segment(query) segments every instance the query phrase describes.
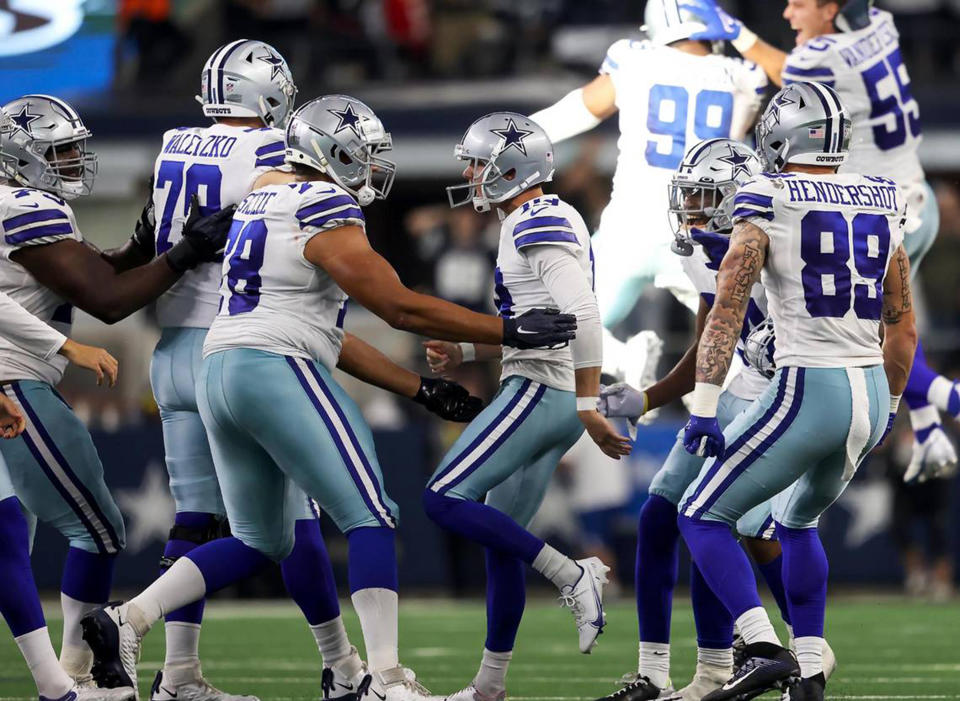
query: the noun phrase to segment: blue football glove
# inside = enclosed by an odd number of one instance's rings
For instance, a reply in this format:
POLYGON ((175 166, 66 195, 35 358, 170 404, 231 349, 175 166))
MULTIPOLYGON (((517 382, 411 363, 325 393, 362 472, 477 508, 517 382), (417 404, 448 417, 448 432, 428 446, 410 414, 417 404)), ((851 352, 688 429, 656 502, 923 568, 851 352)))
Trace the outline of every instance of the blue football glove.
POLYGON ((740 34, 743 24, 740 20, 733 17, 727 13, 713 0, 684 0, 679 4, 680 9, 686 8, 692 10, 706 22, 706 29, 691 35, 690 39, 700 41, 717 41, 722 40, 731 41, 737 38, 740 34))
POLYGON ((895 418, 896 418, 896 412, 891 412, 889 415, 887 424, 883 434, 878 442, 874 448, 881 446, 885 440, 892 430, 895 418))
POLYGON ((691 454, 701 457, 716 457, 723 453, 725 446, 725 440, 720 426, 716 417, 702 417, 691 415, 684 429, 683 442, 685 449, 691 454))

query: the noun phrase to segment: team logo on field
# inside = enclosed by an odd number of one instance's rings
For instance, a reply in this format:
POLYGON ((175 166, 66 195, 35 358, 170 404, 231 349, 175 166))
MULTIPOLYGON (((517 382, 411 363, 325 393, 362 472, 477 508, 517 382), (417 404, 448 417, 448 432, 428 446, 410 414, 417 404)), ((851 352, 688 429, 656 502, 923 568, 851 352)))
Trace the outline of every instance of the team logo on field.
POLYGON ((12 56, 40 51, 61 43, 75 34, 82 24, 84 16, 82 6, 84 0, 61 0, 54 2, 47 0, 0 0, 0 56, 12 56))

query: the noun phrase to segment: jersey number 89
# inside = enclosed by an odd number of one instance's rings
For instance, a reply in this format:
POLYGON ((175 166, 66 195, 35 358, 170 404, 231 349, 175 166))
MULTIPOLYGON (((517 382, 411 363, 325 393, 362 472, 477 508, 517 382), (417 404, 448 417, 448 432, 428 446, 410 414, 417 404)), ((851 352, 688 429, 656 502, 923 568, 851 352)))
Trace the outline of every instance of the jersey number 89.
MULTIPOLYGON (((651 88, 648 108, 647 129, 651 134, 671 137, 670 151, 664 154, 658 150, 658 141, 648 140, 645 152, 646 159, 649 165, 674 170, 679 166, 686 151, 686 139, 690 98, 687 90, 683 87, 657 84, 651 88)), ((733 97, 732 93, 713 90, 701 90, 696 96, 693 102, 694 119, 693 132, 698 139, 729 138, 733 111, 733 97)))

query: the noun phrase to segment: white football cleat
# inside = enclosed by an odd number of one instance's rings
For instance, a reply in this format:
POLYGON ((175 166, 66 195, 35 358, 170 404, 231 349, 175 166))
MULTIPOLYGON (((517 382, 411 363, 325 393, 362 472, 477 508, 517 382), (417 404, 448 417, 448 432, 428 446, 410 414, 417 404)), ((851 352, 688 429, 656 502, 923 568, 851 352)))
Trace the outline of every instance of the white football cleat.
POLYGON ((699 701, 709 693, 721 687, 731 676, 733 672, 733 667, 713 665, 697 662, 695 675, 689 684, 681 689, 669 698, 673 701, 699 701))
MULTIPOLYGON (((134 698, 134 691, 131 687, 103 688, 97 686, 91 675, 84 675, 75 679, 75 685, 66 695, 57 701, 127 701, 134 698)), ((40 701, 53 701, 40 695, 40 701)))
POLYGON ((142 638, 135 630, 128 617, 129 603, 114 602, 92 612, 81 620, 82 635, 94 654, 94 662, 91 671, 92 676, 99 687, 116 688, 129 687, 133 689, 135 699, 139 700, 136 666, 140 656, 142 638))
POLYGON ((229 694, 218 689, 212 685, 202 677, 199 664, 191 666, 195 671, 187 681, 175 685, 164 681, 164 670, 158 671, 151 688, 150 701, 260 701, 254 696, 229 694))
POLYGON ((915 482, 922 483, 928 479, 932 479, 952 476, 956 472, 958 461, 958 456, 952 443, 943 430, 941 425, 935 424, 922 443, 915 439, 913 443, 911 460, 903 477, 904 482, 908 483, 915 482))
POLYGON ((471 683, 468 687, 442 698, 445 701, 504 701, 506 697, 506 692, 502 691, 495 695, 488 695, 481 692, 471 683))
POLYGON ((364 663, 359 656, 357 649, 351 646, 351 653, 333 665, 323 668, 321 683, 321 701, 340 699, 347 701, 355 701, 361 684, 368 673, 364 663))
POLYGON ((415 673, 409 668, 400 665, 396 667, 366 674, 358 689, 357 701, 431 701, 436 698, 421 684, 417 681, 415 673))
POLYGON ((596 643, 597 637, 601 634, 606 621, 602 602, 603 586, 609 582, 606 574, 610 569, 597 556, 575 561, 582 570, 580 578, 573 584, 561 587, 560 594, 561 605, 571 609, 579 632, 579 648, 582 653, 589 654, 596 643))

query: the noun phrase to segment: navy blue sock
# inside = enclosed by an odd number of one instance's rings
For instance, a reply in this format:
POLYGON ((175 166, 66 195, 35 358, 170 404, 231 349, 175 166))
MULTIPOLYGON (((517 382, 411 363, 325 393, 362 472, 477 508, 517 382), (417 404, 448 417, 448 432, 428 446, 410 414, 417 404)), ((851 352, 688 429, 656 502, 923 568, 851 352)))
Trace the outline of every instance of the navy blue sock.
POLYGON ((484 546, 511 556, 531 565, 544 546, 544 542, 523 528, 507 515, 494 508, 478 502, 450 497, 443 494, 439 494, 428 488, 424 491, 422 501, 425 512, 436 523, 443 528, 484 546))
POLYGON ((783 556, 779 555, 772 561, 765 564, 758 564, 758 567, 766 583, 776 601, 784 622, 790 626, 791 620, 788 603, 783 580, 783 556))
POLYGON ((635 569, 635 588, 639 627, 639 639, 644 642, 669 643, 672 609, 672 598, 678 575, 678 544, 680 535, 677 525, 677 507, 668 500, 656 494, 651 494, 642 507, 639 520, 635 569))
POLYGON ((783 577, 795 638, 812 636, 823 637, 828 571, 828 561, 816 528, 794 529, 777 524, 777 535, 783 551, 783 577))
POLYGON ((46 625, 31 567, 29 553, 29 536, 28 527, 17 498, 11 497, 0 501, 0 586, 0 611, 15 638, 46 625))
POLYGON ((349 554, 348 577, 351 594, 359 590, 369 588, 382 588, 398 591, 398 580, 394 530, 386 527, 360 527, 347 533, 349 554))
POLYGON ((109 600, 116 556, 89 552, 71 546, 66 555, 61 585, 61 591, 75 600, 90 603, 105 603, 109 600))
POLYGON ((696 627, 698 647, 709 649, 726 649, 732 647, 734 620, 727 609, 710 588, 696 564, 691 562, 690 575, 691 596, 696 627))
POLYGON ((928 397, 929 388, 938 374, 928 366, 921 343, 918 342, 912 368, 908 377, 908 381, 903 396, 905 401, 911 410, 921 408, 930 404, 928 397))
POLYGON ((295 543, 290 555, 280 563, 281 570, 287 591, 300 608, 310 625, 318 625, 336 618, 340 613, 337 591, 332 567, 322 535, 319 520, 315 518, 296 520, 295 529, 295 543))
POLYGON ((259 551, 245 544, 235 537, 216 539, 194 548, 185 556, 196 564, 204 578, 207 596, 229 585, 252 576, 273 563, 271 559, 259 551))
POLYGON ((696 520, 680 515, 678 519, 679 528, 698 567, 709 587, 719 598, 735 620, 747 610, 761 606, 751 564, 746 555, 735 539, 728 524, 716 521, 696 520))
MULTIPOLYGON (((187 528, 202 530, 206 530, 215 525, 217 518, 214 514, 197 512, 178 512, 175 516, 175 524, 187 528)), ((201 624, 205 603, 205 598, 199 600, 169 613, 165 617, 165 621, 201 624)), ((169 539, 165 547, 163 557, 171 562, 195 549, 198 545, 190 541, 179 539, 169 539)), ((161 575, 167 568, 161 565, 161 575)))
POLYGON ((487 607, 487 635, 484 648, 493 652, 507 652, 513 650, 517 633, 525 607, 525 565, 520 559, 486 548, 485 554, 487 581, 486 601, 487 607))

